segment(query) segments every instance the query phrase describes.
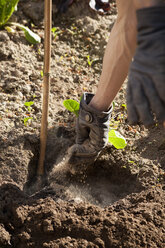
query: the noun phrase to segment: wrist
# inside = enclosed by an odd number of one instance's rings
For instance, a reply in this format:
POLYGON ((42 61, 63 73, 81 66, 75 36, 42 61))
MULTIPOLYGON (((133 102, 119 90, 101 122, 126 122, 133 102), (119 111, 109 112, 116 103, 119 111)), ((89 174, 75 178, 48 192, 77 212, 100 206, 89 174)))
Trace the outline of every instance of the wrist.
POLYGON ((100 100, 102 99, 96 99, 94 96, 93 99, 90 101, 89 106, 94 109, 101 112, 107 112, 110 108, 111 104, 108 103, 108 104, 105 102, 100 100))

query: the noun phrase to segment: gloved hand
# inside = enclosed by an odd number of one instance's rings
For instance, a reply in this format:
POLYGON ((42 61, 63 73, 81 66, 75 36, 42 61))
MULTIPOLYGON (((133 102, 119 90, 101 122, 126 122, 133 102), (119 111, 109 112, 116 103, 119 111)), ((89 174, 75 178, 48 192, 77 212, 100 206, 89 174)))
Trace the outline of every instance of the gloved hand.
POLYGON ((140 121, 146 126, 150 125, 154 123, 154 117, 153 113, 155 114, 158 121, 161 122, 165 121, 165 7, 161 6, 153 7, 142 9, 137 10, 138 35, 137 36, 137 48, 135 54, 134 59, 130 67, 130 71, 129 76, 127 90, 127 100, 128 118, 130 123, 135 124, 140 121))
POLYGON ((90 106, 89 105, 90 102, 94 95, 89 93, 84 93, 80 102, 80 106, 79 115, 77 121, 76 131, 77 135, 76 140, 76 144, 71 147, 69 152, 70 156, 70 157, 68 164, 79 165, 83 164, 88 165, 94 162, 100 153, 101 151, 106 145, 108 141, 109 124, 112 110, 112 108, 110 108, 110 110, 106 112, 100 112, 90 106))

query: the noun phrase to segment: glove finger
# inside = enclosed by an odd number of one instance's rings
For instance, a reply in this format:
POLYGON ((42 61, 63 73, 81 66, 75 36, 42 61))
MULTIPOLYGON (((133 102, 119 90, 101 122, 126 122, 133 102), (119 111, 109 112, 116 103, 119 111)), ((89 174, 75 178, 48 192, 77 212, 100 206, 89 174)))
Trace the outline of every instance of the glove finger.
POLYGON ((157 120, 161 122, 163 122, 165 119, 165 105, 161 100, 158 94, 157 89, 156 90, 151 80, 147 77, 143 77, 141 81, 142 82, 144 91, 148 99, 152 110, 156 115, 157 120))
POLYGON ((133 90, 132 91, 133 95, 133 99, 137 112, 138 112, 139 118, 142 123, 147 126, 152 125, 154 122, 153 116, 151 112, 149 103, 143 89, 141 82, 142 78, 140 74, 140 78, 139 76, 135 75, 134 78, 133 90))
POLYGON ((128 83, 127 90, 127 96, 126 94, 127 101, 127 107, 128 119, 130 124, 136 124, 138 122, 139 118, 135 107, 133 101, 132 91, 130 83, 128 83))
POLYGON ((81 144, 76 144, 72 146, 69 150, 69 154, 74 156, 77 157, 88 158, 96 156, 99 153, 94 149, 95 148, 91 146, 89 142, 89 140, 86 140, 83 144, 79 145, 81 144))
POLYGON ((88 166, 92 165, 97 158, 99 154, 95 150, 91 151, 88 146, 82 145, 80 145, 76 144, 71 147, 68 152, 67 161, 66 163, 69 168, 70 172, 73 174, 75 174, 79 172, 82 172, 83 170, 88 168, 88 166))
POLYGON ((85 140, 89 138, 89 133, 90 131, 88 127, 81 125, 77 122, 80 120, 77 120, 76 127, 76 144, 82 144, 85 140))

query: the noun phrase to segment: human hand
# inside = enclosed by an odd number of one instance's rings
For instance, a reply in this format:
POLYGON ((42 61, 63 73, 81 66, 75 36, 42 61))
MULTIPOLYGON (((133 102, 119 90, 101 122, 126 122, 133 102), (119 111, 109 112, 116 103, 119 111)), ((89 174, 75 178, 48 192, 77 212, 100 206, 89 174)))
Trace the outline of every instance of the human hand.
POLYGON ((140 121, 146 126, 150 125, 154 123, 154 114, 159 122, 165 121, 165 14, 165 7, 154 7, 150 8, 141 9, 137 11, 138 31, 137 42, 138 42, 134 60, 131 65, 130 70, 128 82, 127 93, 127 99, 128 119, 131 124, 135 124, 140 121))
POLYGON ((71 165, 79 165, 83 164, 88 165, 94 162, 97 158, 101 151, 106 145, 108 141, 108 137, 110 117, 111 116, 112 108, 108 111, 106 112, 102 112, 98 111, 90 106, 89 104, 94 95, 89 93, 84 93, 81 100, 80 105, 79 115, 77 120, 76 131, 76 144, 71 147, 69 151, 69 156, 70 158, 68 162, 71 165))

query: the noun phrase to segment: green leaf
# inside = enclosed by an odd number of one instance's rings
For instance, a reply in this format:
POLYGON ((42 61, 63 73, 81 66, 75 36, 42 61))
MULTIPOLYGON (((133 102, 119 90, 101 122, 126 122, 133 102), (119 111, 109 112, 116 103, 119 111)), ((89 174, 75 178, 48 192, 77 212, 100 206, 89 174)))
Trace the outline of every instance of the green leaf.
POLYGON ((127 105, 126 104, 122 104, 121 107, 123 107, 126 111, 127 109, 127 105))
POLYGON ((16 8, 17 4, 18 4, 19 0, 0 0, 0 26, 4 26, 11 16, 16 8))
POLYGON ((34 102, 32 101, 28 102, 25 102, 24 105, 28 107, 34 104, 34 102))
POLYGON ((63 104, 67 110, 70 110, 68 111, 73 112, 78 118, 78 113, 80 105, 77 101, 70 99, 66 100, 65 101, 64 99, 63 104))
POLYGON ((43 70, 41 70, 40 73, 41 77, 45 76, 44 75, 43 70))
POLYGON ((11 22, 7 24, 13 25, 23 30, 25 35, 26 40, 30 43, 32 44, 36 44, 41 42, 41 38, 27 27, 25 27, 25 26, 14 22, 11 22))
POLYGON ((27 126, 28 121, 34 119, 31 117, 25 117, 23 120, 25 126, 27 126))
POLYGON ((87 59, 88 65, 91 66, 92 65, 92 61, 90 60, 90 56, 88 54, 87 59))
POLYGON ((130 160, 127 162, 131 163, 135 163, 136 162, 130 160))
POLYGON ((15 33, 15 30, 12 28, 8 26, 5 26, 5 30, 9 33, 15 33))
POLYGON ((24 32, 26 40, 30 43, 32 44, 36 44, 41 42, 41 38, 36 34, 33 32, 32 32, 27 26, 25 30, 25 26, 24 29, 22 28, 24 32))
POLYGON ((32 101, 28 102, 25 102, 24 104, 28 109, 29 112, 31 112, 31 105, 33 105, 35 103, 32 101))
POLYGON ((57 31, 57 28, 55 27, 54 26, 51 30, 53 34, 57 31))
POLYGON ((57 35, 61 33, 62 31, 58 29, 60 28, 53 27, 51 30, 54 36, 54 39, 56 39, 57 35))
POLYGON ((114 109, 116 105, 115 101, 112 102, 113 109, 114 109))
POLYGON ((108 141, 116 148, 119 149, 124 149, 126 147, 127 143, 125 139, 121 134, 114 130, 110 130, 108 135, 109 137, 108 141))

